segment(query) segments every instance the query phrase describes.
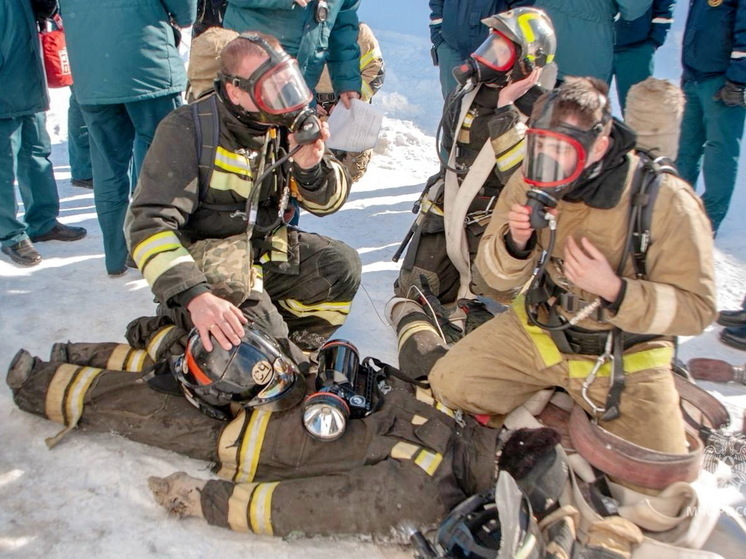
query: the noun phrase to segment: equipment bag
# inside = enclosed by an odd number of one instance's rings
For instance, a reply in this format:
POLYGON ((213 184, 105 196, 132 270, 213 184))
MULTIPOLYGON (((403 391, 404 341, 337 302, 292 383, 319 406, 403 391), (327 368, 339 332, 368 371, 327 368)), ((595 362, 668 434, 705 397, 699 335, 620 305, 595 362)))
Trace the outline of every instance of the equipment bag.
POLYGON ((48 87, 53 88, 57 88, 69 86, 73 84, 73 80, 67 51, 65 38, 61 16, 57 15, 52 19, 57 29, 53 30, 44 30, 39 34, 48 87))

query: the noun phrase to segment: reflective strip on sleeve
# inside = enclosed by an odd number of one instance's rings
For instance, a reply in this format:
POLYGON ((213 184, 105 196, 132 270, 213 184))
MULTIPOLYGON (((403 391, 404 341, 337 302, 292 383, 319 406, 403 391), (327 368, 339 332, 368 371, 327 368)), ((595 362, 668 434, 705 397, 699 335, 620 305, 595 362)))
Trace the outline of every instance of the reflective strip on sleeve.
POLYGON ((351 301, 341 302, 326 302, 307 305, 293 299, 285 299, 277 301, 280 306, 294 316, 299 318, 306 317, 314 317, 322 319, 332 325, 342 325, 350 311, 351 307, 351 301))
POLYGON ((159 329, 151 338, 147 345, 147 352, 153 361, 157 361, 163 341, 169 332, 177 327, 173 325, 168 325, 159 329))
POLYGON ((371 88, 368 84, 367 82, 363 81, 361 83, 361 97, 363 101, 367 101, 371 99, 373 95, 373 92, 371 88))
POLYGON ((746 52, 738 51, 732 51, 731 55, 731 59, 738 59, 746 57, 746 52))
POLYGON ((233 531, 247 533, 252 532, 249 517, 250 506, 252 495, 259 484, 253 483, 236 484, 228 501, 228 509, 227 518, 228 524, 233 531))
POLYGON ((271 416, 271 412, 255 410, 251 412, 251 417, 248 426, 242 434, 239 451, 237 457, 236 472, 233 477, 233 482, 250 482, 254 480, 268 424, 271 416))
POLYGON ((237 472, 237 465, 240 458, 241 446, 240 442, 243 440, 245 431, 251 418, 251 413, 247 414, 245 410, 241 410, 224 428, 221 432, 217 444, 217 453, 220 467, 216 474, 221 478, 228 480, 233 480, 237 472))
POLYGON ((672 24, 674 20, 673 18, 667 18, 655 17, 657 18, 653 18, 651 23, 656 24, 672 24))
POLYGON ((279 482, 273 482, 269 483, 260 483, 254 490, 251 499, 249 516, 252 530, 255 534, 273 536, 273 530, 271 520, 272 496, 279 482))
MULTIPOLYGON (((661 347, 628 354, 623 356, 623 369, 625 374, 630 374, 654 368, 658 368, 669 367, 673 358, 673 347, 661 347)), ((568 374, 570 378, 586 378, 594 366, 595 360, 568 360, 569 372, 568 374)), ((601 366, 597 372, 597 377, 607 377, 611 374, 612 362, 606 362, 601 366)))
POLYGON ((85 395, 96 377, 104 371, 104 369, 92 367, 83 367, 67 364, 63 364, 58 367, 50 383, 45 399, 45 416, 51 420, 67 426, 54 437, 47 438, 46 443, 51 448, 56 444, 71 430, 75 428, 83 413, 85 395))
POLYGON ((443 20, 443 18, 434 18, 436 19, 431 19, 429 24, 430 26, 441 25, 443 20))
POLYGON ((535 345, 547 368, 558 364, 562 361, 562 354, 554 343, 550 336, 540 328, 536 326, 528 324, 528 318, 525 311, 524 302, 524 295, 515 298, 511 308, 515 312, 524 328, 531 338, 535 345))
POLYGON ((137 245, 133 251, 132 256, 136 263, 139 269, 143 269, 147 261, 156 254, 175 250, 183 246, 182 245, 177 235, 172 231, 163 231, 153 235, 142 241, 137 245))
POLYGON ((496 161, 499 171, 506 172, 509 170, 522 163, 525 156, 526 143, 524 138, 510 149, 496 157, 496 161))
POLYGON ((106 364, 106 369, 133 372, 139 372, 143 370, 143 366, 148 355, 145 350, 135 349, 125 344, 118 344, 112 352, 106 364))
POLYGON ((364 53, 360 58, 360 64, 359 66, 361 71, 367 67, 370 63, 377 59, 382 58, 382 54, 379 48, 374 48, 364 53))
POLYGON ((141 269, 144 276, 149 285, 153 286, 159 277, 172 268, 182 263, 190 263, 194 264, 194 260, 185 247, 180 246, 179 248, 167 253, 162 253, 155 256, 141 269))
POLYGON ((326 214, 336 212, 343 204, 347 197, 349 186, 344 170, 340 163, 336 161, 332 161, 331 165, 335 173, 336 187, 335 191, 328 201, 324 204, 319 204, 311 202, 306 199, 303 200, 303 206, 309 211, 316 214, 326 214))

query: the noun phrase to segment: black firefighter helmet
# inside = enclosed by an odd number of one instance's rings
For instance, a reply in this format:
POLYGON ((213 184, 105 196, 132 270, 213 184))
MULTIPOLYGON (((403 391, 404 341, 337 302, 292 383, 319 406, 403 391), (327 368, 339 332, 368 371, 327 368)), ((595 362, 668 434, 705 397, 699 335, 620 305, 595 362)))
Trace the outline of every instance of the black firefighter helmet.
POLYGON ((280 411, 292 408, 299 403, 305 393, 305 382, 295 363, 285 355, 276 341, 259 329, 252 322, 244 326, 244 332, 240 344, 226 351, 213 338, 213 351, 207 352, 196 330, 190 335, 184 355, 176 359, 173 365, 173 373, 180 382, 182 390, 189 401, 207 414, 226 419, 231 416, 229 406, 233 404, 270 411, 280 411))
POLYGON ((448 557, 459 559, 488 559, 521 557, 527 559, 538 559, 544 557, 544 544, 537 524, 532 514, 531 506, 527 497, 523 494, 510 474, 501 470, 499 475, 496 488, 469 497, 453 509, 440 525, 437 534, 438 543, 445 551, 448 557))

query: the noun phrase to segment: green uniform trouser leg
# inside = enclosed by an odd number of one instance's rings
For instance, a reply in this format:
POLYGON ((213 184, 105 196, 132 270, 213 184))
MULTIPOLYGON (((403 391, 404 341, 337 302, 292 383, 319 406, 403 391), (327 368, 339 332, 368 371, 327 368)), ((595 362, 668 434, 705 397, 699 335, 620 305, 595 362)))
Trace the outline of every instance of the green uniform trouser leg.
POLYGON ((30 237, 47 233, 55 225, 59 210, 59 198, 50 160, 51 144, 46 128, 46 113, 41 112, 16 118, 0 119, 0 242, 7 247, 30 237), (19 220, 16 215, 18 209, 15 194, 15 184, 16 178, 25 209, 24 222, 19 220))
POLYGON ((71 87, 68 111, 68 151, 70 166, 71 178, 75 180, 90 180, 93 176, 92 171, 88 128, 86 127, 80 107, 76 99, 73 87, 71 87))
POLYGON ((653 62, 655 50, 655 46, 651 43, 645 43, 631 47, 625 48, 614 53, 614 76, 619 103, 623 114, 625 109, 627 95, 631 87, 653 75, 653 62))
POLYGON ((464 60, 457 51, 449 46, 443 41, 437 48, 439 73, 443 99, 447 99, 448 95, 459 85, 452 72, 453 68, 461 64, 464 60))
POLYGON ((705 190, 702 196, 705 209, 712 223, 713 231, 716 232, 727 212, 736 181, 741 142, 746 116, 746 107, 729 107, 713 97, 725 82, 724 76, 699 82, 687 81, 682 85, 686 98, 686 105, 681 127, 678 157, 676 163, 681 177, 695 187, 702 166, 705 190))
POLYGON ((135 171, 134 180, 130 177, 131 164, 137 172, 141 166, 143 157, 153 139, 157 125, 168 113, 179 105, 178 95, 170 95, 159 98, 123 104, 97 105, 80 105, 84 119, 89 131, 94 184, 94 196, 97 213, 103 236, 106 268, 108 273, 115 273, 124 269, 127 253, 123 225, 132 187, 138 178, 135 171))

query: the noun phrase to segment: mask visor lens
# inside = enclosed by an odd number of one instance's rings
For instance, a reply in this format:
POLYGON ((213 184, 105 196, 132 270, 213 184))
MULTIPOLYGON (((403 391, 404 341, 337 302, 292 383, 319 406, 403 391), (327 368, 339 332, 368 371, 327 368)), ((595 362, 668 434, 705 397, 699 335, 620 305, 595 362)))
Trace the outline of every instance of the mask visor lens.
POLYGON ((496 30, 493 30, 488 37, 471 56, 473 58, 482 64, 496 71, 505 71, 511 68, 515 61, 516 54, 514 43, 496 30))
POLYGON ((585 150, 580 142, 567 135, 547 130, 530 128, 526 134, 527 150, 523 168, 524 179, 527 183, 540 188, 550 188, 568 184, 577 179, 585 166, 586 156, 585 150))
POLYGON ((312 94, 305 82, 295 60, 290 59, 283 62, 271 68, 257 80, 254 90, 255 102, 260 110, 268 114, 277 115, 298 111, 309 104, 312 99, 312 94))

